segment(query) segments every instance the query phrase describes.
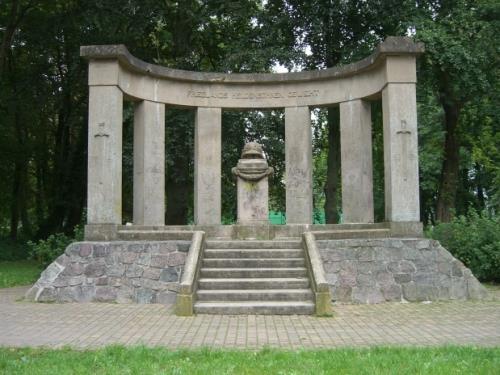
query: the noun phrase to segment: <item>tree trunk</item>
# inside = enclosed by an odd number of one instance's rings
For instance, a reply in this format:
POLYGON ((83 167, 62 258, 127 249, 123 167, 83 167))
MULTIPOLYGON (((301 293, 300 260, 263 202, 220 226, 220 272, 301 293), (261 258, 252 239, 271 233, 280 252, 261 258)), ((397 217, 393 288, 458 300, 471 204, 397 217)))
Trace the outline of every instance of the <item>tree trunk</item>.
POLYGON ((167 208, 166 213, 166 225, 186 225, 187 223, 188 200, 189 194, 189 187, 186 183, 182 183, 171 181, 167 181, 166 188, 166 204, 167 208))
POLYGON ((11 201, 11 207, 10 230, 10 238, 13 240, 17 240, 18 235, 19 213, 19 207, 20 181, 19 164, 17 160, 14 166, 13 185, 11 201))
POLYGON ((459 143, 457 131, 460 109, 459 104, 446 101, 446 97, 442 103, 445 115, 444 122, 446 134, 444 149, 444 157, 441 174, 441 178, 438 196, 436 212, 436 218, 438 222, 450 222, 453 217, 458 186, 459 170, 459 143))
POLYGON ((327 170, 327 176, 324 189, 325 195, 325 203, 324 207, 325 211, 325 220, 327 224, 333 224, 338 223, 338 213, 339 209, 338 194, 340 183, 340 135, 339 112, 338 106, 333 108, 328 108, 328 147, 327 170))

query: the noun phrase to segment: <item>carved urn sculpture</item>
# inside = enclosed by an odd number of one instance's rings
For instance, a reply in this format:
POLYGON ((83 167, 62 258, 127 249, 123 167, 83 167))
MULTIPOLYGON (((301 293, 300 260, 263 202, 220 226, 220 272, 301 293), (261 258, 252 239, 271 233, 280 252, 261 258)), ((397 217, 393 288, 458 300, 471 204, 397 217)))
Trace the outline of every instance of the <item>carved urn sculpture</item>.
POLYGON ((269 167, 264 155, 262 147, 259 143, 254 142, 250 142, 244 145, 241 157, 236 167, 232 168, 232 173, 237 177, 237 210, 238 224, 243 225, 260 225, 268 223, 268 177, 274 173, 273 168, 269 167))

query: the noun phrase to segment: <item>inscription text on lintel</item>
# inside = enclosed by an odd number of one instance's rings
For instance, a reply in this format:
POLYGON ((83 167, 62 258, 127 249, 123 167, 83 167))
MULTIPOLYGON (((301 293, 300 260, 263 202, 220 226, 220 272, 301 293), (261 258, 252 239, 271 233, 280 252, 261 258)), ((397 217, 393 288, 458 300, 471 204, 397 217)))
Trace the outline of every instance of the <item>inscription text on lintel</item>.
POLYGON ((205 98, 226 99, 243 99, 247 100, 268 99, 270 98, 275 99, 285 98, 302 97, 315 97, 319 96, 319 90, 289 91, 285 93, 279 92, 236 92, 230 93, 221 91, 215 92, 189 90, 187 93, 187 97, 205 98))

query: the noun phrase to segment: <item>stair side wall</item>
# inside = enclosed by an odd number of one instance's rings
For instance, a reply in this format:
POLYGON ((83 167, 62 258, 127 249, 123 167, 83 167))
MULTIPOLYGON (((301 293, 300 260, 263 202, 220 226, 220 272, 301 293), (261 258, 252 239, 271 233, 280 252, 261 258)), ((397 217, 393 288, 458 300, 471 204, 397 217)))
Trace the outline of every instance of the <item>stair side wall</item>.
POLYGON ((367 304, 394 301, 484 300, 490 298, 487 291, 474 276, 471 271, 449 253, 438 241, 426 239, 408 239, 388 238, 379 239, 318 240, 317 245, 320 252, 333 301, 340 302, 367 304))
POLYGON ((171 304, 175 302, 187 253, 189 249, 190 241, 179 241, 117 242, 79 242, 71 244, 66 248, 64 254, 60 256, 43 271, 39 279, 26 294, 26 300, 42 302, 106 302, 129 303, 150 303, 171 304))

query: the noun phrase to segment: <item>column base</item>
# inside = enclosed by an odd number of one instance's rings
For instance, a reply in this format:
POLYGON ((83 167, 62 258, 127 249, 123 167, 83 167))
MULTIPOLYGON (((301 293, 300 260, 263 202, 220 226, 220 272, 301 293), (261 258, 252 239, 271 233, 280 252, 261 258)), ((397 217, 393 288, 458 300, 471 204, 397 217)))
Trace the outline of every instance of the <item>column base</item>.
POLYGON ((410 221, 408 222, 389 222, 389 226, 391 235, 391 237, 423 237, 423 226, 422 222, 416 222, 410 221))
POLYGON ((118 239, 118 224, 86 224, 84 230, 84 239, 87 241, 110 241, 118 239))

